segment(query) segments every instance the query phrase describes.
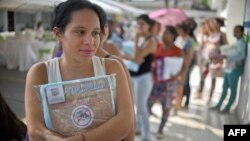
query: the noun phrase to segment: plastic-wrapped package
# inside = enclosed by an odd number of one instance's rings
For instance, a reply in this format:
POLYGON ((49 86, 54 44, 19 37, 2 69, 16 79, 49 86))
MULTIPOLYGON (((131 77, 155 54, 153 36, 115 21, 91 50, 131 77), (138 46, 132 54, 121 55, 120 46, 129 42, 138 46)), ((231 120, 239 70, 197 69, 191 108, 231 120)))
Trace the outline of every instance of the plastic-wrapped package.
POLYGON ((60 134, 67 137, 75 135, 95 128, 107 121, 115 115, 115 78, 115 74, 110 75, 106 75, 75 80, 67 81, 45 84, 46 85, 35 86, 41 100, 44 116, 45 123, 47 128, 60 134))

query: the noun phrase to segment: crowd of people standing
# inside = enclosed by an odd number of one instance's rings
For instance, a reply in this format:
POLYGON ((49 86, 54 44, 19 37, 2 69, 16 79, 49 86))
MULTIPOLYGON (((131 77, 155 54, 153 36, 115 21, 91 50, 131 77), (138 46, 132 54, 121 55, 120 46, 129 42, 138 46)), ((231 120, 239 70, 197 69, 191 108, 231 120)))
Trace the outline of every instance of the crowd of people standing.
POLYGON ((220 30, 224 25, 223 19, 216 17, 205 19, 200 26, 196 35, 195 31, 198 26, 194 19, 190 18, 174 26, 169 26, 163 27, 161 24, 154 20, 150 19, 148 15, 144 14, 137 17, 136 21, 137 23, 136 28, 133 29, 134 40, 134 54, 130 55, 126 54, 123 49, 124 35, 126 31, 124 30, 123 25, 111 20, 107 20, 104 31, 105 35, 100 48, 97 52, 101 56, 107 58, 111 56, 117 58, 123 65, 129 82, 132 98, 136 108, 136 127, 135 131, 136 135, 141 135, 143 140, 150 140, 150 131, 149 116, 156 114, 152 111, 152 107, 156 102, 160 102, 162 106, 162 112, 161 121, 157 133, 157 138, 163 138, 164 133, 163 131, 173 106, 174 115, 177 115, 182 105, 183 98, 186 97, 183 107, 188 110, 190 102, 191 94, 190 79, 190 75, 195 65, 198 65, 200 69, 200 75, 201 81, 197 92, 194 98, 201 98, 205 95, 203 93, 205 80, 209 73, 212 79, 208 102, 211 103, 216 83, 216 78, 224 75, 223 94, 217 105, 210 109, 220 109, 221 105, 227 94, 227 89, 230 88, 232 93, 230 98, 229 103, 223 112, 229 112, 232 104, 235 99, 237 86, 231 84, 232 80, 237 82, 239 77, 242 73, 242 62, 246 55, 242 52, 244 49, 244 41, 242 37, 244 32, 242 26, 236 26, 234 35, 238 39, 240 57, 235 60, 228 56, 223 55, 219 52, 222 45, 228 44, 226 34, 220 30), (173 57, 182 58, 183 62, 180 70, 166 79, 161 77, 164 72, 164 58, 173 57), (138 70, 128 70, 122 61, 123 59, 130 60, 138 64, 138 70), (226 62, 236 62, 235 68, 231 68, 230 75, 224 68, 226 62))

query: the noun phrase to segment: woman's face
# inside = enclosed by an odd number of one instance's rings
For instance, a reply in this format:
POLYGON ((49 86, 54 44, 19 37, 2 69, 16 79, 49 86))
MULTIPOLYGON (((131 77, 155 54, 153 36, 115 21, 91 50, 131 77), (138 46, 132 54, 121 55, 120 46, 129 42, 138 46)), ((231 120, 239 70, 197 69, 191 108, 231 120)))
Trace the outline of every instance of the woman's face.
POLYGON ((158 36, 160 32, 161 28, 161 25, 157 23, 155 23, 152 28, 151 33, 153 36, 158 36))
POLYGON ((242 37, 243 33, 240 29, 241 28, 235 27, 234 28, 233 34, 235 38, 239 38, 242 37))
POLYGON ((87 9, 83 9, 72 13, 71 18, 71 20, 67 25, 63 34, 60 34, 59 40, 61 41, 63 49, 65 55, 69 56, 74 57, 79 60, 82 60, 82 58, 91 58, 95 53, 100 43, 100 30, 101 32, 99 19, 96 13, 92 10, 87 9))
POLYGON ((183 29, 179 27, 177 27, 176 30, 178 34, 179 35, 183 35, 184 33, 183 29))
POLYGON ((209 26, 208 22, 206 20, 203 25, 203 33, 208 34, 210 29, 209 26))
POLYGON ((164 32, 162 39, 164 43, 172 43, 173 41, 174 36, 170 33, 170 31, 166 29, 164 32))
POLYGON ((139 33, 144 34, 148 33, 149 31, 149 26, 144 20, 140 19, 138 20, 137 21, 137 28, 139 33))

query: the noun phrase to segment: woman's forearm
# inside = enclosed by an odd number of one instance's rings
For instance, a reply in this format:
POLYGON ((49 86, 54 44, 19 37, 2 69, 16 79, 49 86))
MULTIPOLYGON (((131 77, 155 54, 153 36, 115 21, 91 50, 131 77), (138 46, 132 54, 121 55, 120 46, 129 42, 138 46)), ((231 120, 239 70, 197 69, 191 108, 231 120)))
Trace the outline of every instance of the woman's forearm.
POLYGON ((85 138, 86 141, 97 141, 101 140, 110 141, 119 141, 127 137, 130 133, 132 129, 134 123, 132 121, 132 116, 126 120, 123 118, 128 116, 124 115, 125 114, 120 114, 108 121, 104 124, 99 127, 88 132, 84 134, 85 138))

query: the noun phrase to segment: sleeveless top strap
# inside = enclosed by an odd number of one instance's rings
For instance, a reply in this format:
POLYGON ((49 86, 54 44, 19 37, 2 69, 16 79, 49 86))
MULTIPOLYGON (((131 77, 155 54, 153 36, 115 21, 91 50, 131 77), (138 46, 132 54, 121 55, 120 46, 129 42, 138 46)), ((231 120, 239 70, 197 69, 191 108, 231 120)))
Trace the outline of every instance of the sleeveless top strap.
POLYGON ((47 72, 48 83, 51 83, 52 82, 51 77, 51 75, 49 67, 50 64, 49 61, 46 61, 45 64, 47 72))
POLYGON ((105 67, 104 61, 101 62, 101 59, 99 57, 93 56, 92 59, 94 70, 95 76, 99 76, 107 74, 105 72, 105 70, 104 65, 105 67))
POLYGON ((47 70, 48 79, 48 83, 56 82, 60 82, 62 81, 61 76, 59 64, 59 59, 57 58, 53 58, 55 59, 52 59, 46 62, 45 63, 47 70))
POLYGON ((104 74, 106 74, 105 59, 106 58, 101 58, 101 61, 104 74))

